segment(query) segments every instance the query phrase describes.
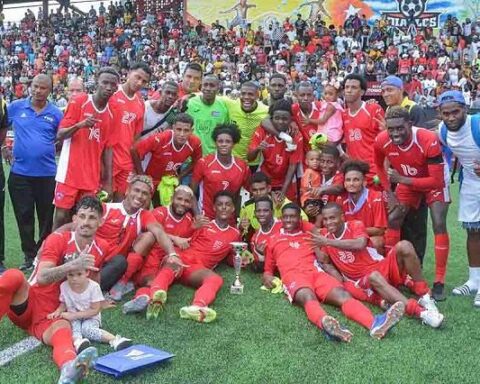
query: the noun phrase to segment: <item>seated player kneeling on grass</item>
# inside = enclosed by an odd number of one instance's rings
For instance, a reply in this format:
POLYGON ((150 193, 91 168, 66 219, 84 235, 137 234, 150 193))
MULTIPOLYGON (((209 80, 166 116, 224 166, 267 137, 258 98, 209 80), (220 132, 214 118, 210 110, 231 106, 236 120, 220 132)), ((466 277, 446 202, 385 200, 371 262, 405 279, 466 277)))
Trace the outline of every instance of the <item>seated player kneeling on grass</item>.
POLYGON ((191 305, 181 308, 180 313, 181 318, 190 319, 200 322, 210 322, 216 319, 216 312, 208 306, 213 303, 219 290, 223 284, 223 278, 212 270, 228 256, 233 256, 233 250, 230 242, 240 241, 240 233, 237 229, 229 225, 235 212, 234 199, 233 195, 227 191, 220 191, 214 196, 213 209, 216 217, 210 223, 195 231, 190 242, 190 247, 184 250, 179 250, 179 256, 184 266, 174 265, 170 263, 165 264, 151 284, 150 291, 150 303, 147 310, 147 318, 157 318, 167 299, 167 292, 171 284, 177 279, 181 284, 197 288, 191 305))
POLYGON ((283 227, 278 234, 271 236, 266 248, 265 271, 263 276, 264 284, 267 288, 272 288, 275 270, 278 269, 281 278, 290 301, 303 307, 309 320, 316 326, 323 330, 328 337, 340 341, 349 342, 353 336, 350 331, 341 327, 337 320, 327 314, 320 305, 320 301, 339 307, 344 315, 368 329, 372 337, 379 339, 383 338, 392 327, 402 318, 405 308, 402 302, 395 303, 384 313, 376 316, 359 301, 355 299, 343 288, 342 283, 326 273, 316 265, 316 258, 312 246, 312 235, 301 230, 300 207, 295 204, 287 204, 283 209, 282 221, 283 227))
POLYGON ((379 304, 382 302, 378 297, 368 295, 361 290, 372 290, 389 303, 395 303, 400 302, 404 304, 408 315, 419 318, 426 324, 434 328, 440 327, 444 317, 438 310, 432 298, 428 285, 423 276, 419 260, 411 243, 404 241, 398 242, 388 253, 384 258, 373 249, 368 247, 368 236, 364 224, 359 221, 345 221, 345 216, 340 206, 335 203, 328 203, 322 210, 324 225, 320 234, 313 234, 313 242, 321 248, 316 252, 323 269, 333 275, 338 276, 338 269, 345 281, 345 286, 350 293, 359 299, 379 304), (420 296, 420 300, 408 299, 395 288, 404 284, 409 287, 416 295, 420 296), (336 269, 332 270, 332 263, 336 269))

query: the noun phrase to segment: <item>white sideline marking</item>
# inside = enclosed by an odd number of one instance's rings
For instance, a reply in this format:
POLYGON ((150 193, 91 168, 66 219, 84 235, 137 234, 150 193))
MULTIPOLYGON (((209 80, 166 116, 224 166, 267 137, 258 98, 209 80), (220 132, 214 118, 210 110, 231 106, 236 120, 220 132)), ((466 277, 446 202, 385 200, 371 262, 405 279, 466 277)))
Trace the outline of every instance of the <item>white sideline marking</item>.
POLYGON ((33 350, 42 344, 41 342, 33 336, 31 336, 24 339, 1 351, 0 352, 0 367, 5 365, 19 356, 33 350))

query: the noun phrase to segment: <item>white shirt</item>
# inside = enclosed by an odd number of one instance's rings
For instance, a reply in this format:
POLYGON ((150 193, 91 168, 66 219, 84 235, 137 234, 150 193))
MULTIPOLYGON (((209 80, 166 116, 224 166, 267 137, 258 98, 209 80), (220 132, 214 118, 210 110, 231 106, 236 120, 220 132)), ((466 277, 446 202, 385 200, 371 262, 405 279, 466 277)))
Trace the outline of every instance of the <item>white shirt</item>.
MULTIPOLYGON (((143 131, 144 129, 144 131, 151 128, 156 125, 159 121, 163 119, 166 113, 158 113, 154 111, 150 100, 145 101, 144 125, 143 131)), ((156 129, 155 131, 163 131, 168 125, 165 121, 161 126, 156 129)))
MULTIPOLYGON (((65 304, 68 312, 72 313, 85 311, 91 308, 91 304, 105 301, 99 284, 89 278, 89 283, 84 291, 80 293, 74 292, 69 285, 68 281, 64 281, 60 286, 60 302, 65 304)), ((100 313, 90 318, 101 321, 101 317, 100 313)))
POLYGON ((463 168, 463 179, 460 191, 459 208, 459 221, 466 222, 476 222, 480 221, 480 201, 478 193, 480 189, 480 178, 474 172, 473 168, 475 161, 480 161, 480 150, 473 138, 471 127, 471 116, 467 116, 466 122, 457 132, 447 131, 447 145, 460 162, 463 168))

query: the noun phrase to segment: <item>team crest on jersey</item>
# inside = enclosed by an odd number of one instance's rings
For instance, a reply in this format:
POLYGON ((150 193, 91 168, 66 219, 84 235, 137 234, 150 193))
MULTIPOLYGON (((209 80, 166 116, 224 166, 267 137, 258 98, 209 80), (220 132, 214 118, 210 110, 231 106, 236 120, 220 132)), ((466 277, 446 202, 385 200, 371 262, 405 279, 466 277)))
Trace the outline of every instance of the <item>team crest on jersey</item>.
POLYGON ((289 245, 291 248, 298 249, 300 248, 300 243, 296 241, 292 242, 290 242, 289 245))
POLYGON ((121 122, 124 124, 129 124, 135 121, 136 117, 136 114, 131 112, 125 111, 124 111, 121 122))
POLYGON ((217 239, 213 245, 212 249, 215 251, 221 249, 223 245, 223 242, 218 240, 217 239))
POLYGON ((282 156, 277 154, 275 158, 275 163, 278 165, 282 165, 283 163, 283 158, 282 156))
POLYGON ((95 140, 98 142, 100 142, 100 128, 99 128, 95 126, 89 128, 90 131, 89 136, 89 140, 95 140))
POLYGON ((220 116, 220 112, 216 111, 212 111, 211 114, 212 117, 218 117, 220 116))
POLYGON ((63 261, 65 263, 72 261, 79 257, 79 254, 77 252, 73 252, 65 255, 63 261))

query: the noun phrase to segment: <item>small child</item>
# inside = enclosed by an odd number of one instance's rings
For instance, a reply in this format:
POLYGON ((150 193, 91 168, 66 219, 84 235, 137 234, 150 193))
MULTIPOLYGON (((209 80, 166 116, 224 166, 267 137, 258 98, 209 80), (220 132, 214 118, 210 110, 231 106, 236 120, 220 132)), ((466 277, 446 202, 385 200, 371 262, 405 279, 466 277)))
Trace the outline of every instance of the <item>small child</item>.
POLYGON ((131 340, 117 335, 116 336, 100 328, 101 326, 101 310, 102 304, 105 300, 100 287, 98 283, 89 278, 89 272, 86 270, 76 270, 68 273, 67 278, 60 286, 60 304, 56 311, 48 315, 48 319, 62 318, 71 322, 74 344, 77 354, 90 346, 90 340, 98 342, 109 343, 112 348, 116 351, 132 346, 131 340))
POLYGON ((305 158, 305 162, 306 168, 301 179, 301 185, 300 190, 301 196, 300 200, 302 208, 312 203, 316 205, 316 200, 313 196, 312 192, 314 188, 320 188, 322 181, 322 176, 320 170, 320 162, 321 152, 317 150, 311 150, 306 153, 305 158))
POLYGON ((326 135, 330 144, 335 145, 339 143, 343 135, 343 124, 342 115, 343 109, 342 105, 338 101, 338 89, 331 85, 326 85, 324 89, 324 100, 321 105, 322 105, 320 111, 322 116, 324 116, 327 109, 328 105, 332 105, 335 109, 334 114, 328 118, 328 119, 325 123, 319 122, 317 133, 322 133, 326 135))

